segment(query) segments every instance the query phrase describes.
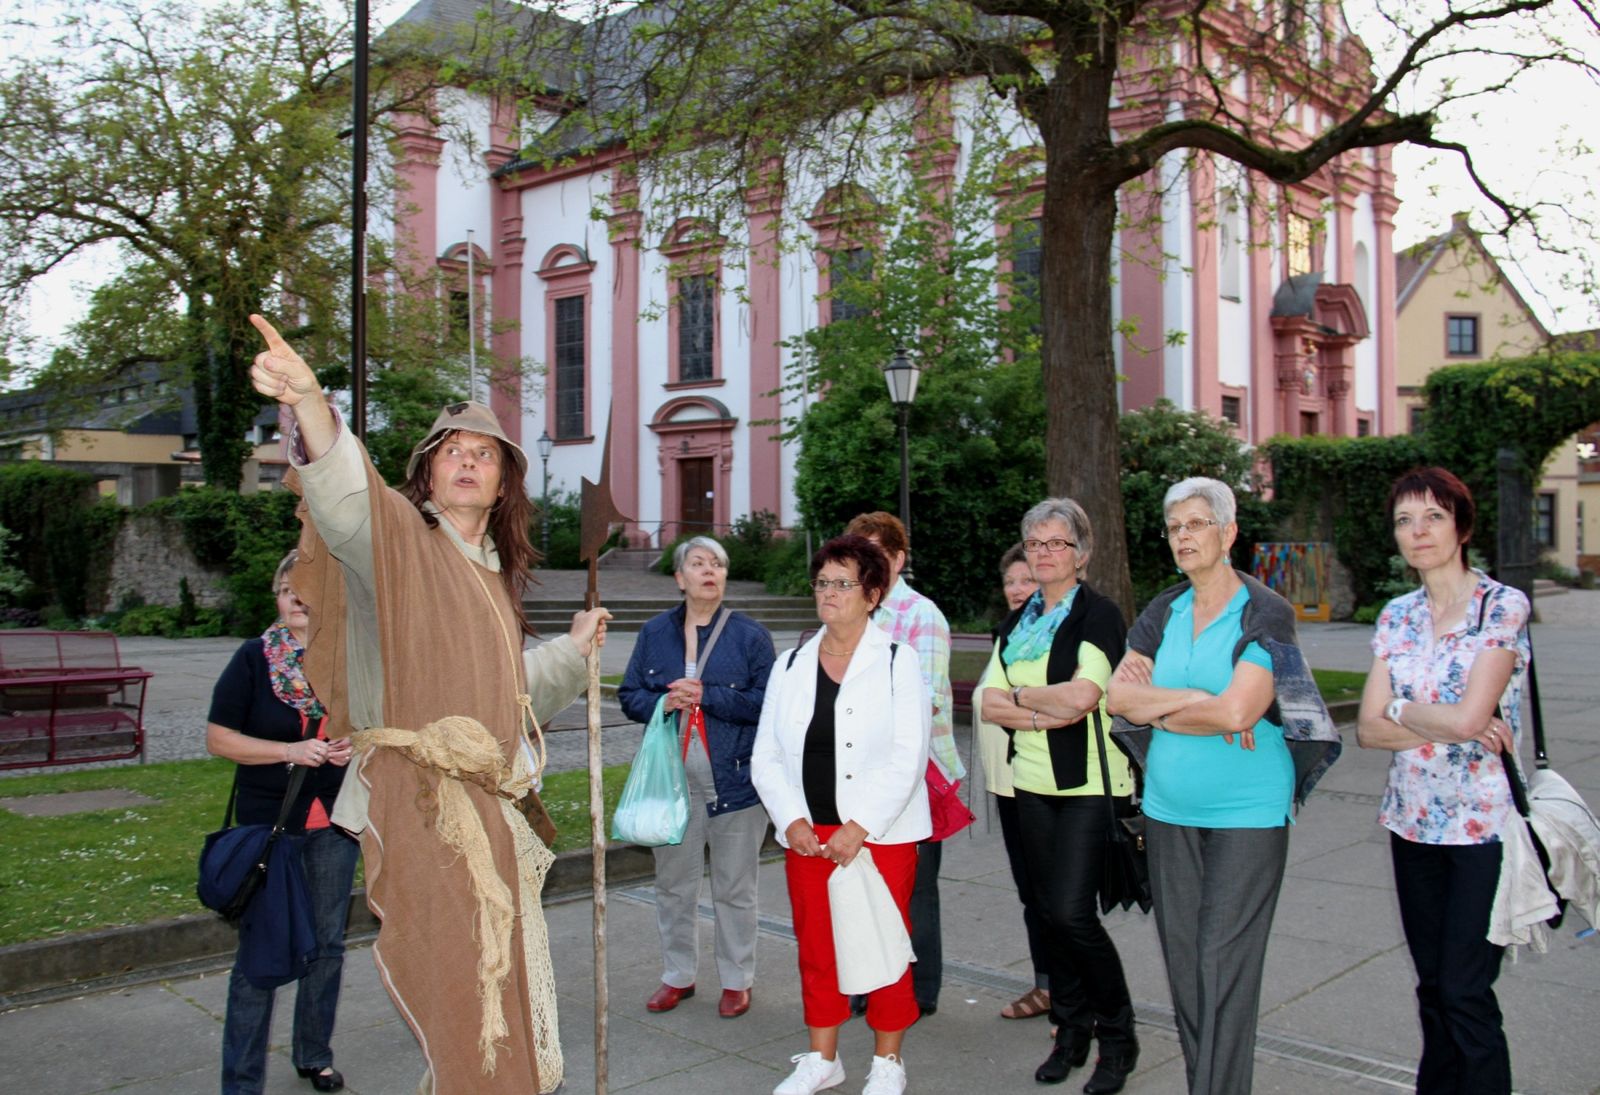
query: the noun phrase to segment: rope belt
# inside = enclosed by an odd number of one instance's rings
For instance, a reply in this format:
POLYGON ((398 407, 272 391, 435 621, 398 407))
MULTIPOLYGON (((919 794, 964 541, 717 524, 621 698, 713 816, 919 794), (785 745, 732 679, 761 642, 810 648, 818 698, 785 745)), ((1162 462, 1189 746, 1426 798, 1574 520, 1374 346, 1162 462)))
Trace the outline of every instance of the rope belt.
POLYGON ((438 810, 435 828, 441 840, 465 862, 476 903, 476 935, 480 948, 478 964, 478 995, 483 1009, 478 1046, 483 1055, 483 1073, 493 1075, 497 1046, 509 1034, 502 1003, 503 987, 512 967, 512 930, 516 915, 512 892, 497 872, 487 831, 463 784, 471 781, 491 793, 514 800, 529 792, 533 782, 527 775, 517 778, 502 756, 498 742, 481 722, 466 716, 446 716, 415 731, 384 727, 363 729, 352 735, 357 749, 390 748, 421 768, 436 770, 442 777, 437 788, 438 810))

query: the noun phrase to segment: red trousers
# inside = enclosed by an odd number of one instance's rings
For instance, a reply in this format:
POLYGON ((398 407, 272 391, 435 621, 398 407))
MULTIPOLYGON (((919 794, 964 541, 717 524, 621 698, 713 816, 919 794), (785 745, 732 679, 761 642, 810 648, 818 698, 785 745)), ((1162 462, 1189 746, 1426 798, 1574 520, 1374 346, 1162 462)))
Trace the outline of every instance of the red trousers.
MULTIPOLYGON (((827 882, 836 866, 827 858, 802 856, 790 849, 785 858, 786 876, 797 943, 805 1022, 808 1027, 827 1028, 842 1025, 851 1015, 848 995, 840 993, 827 882)), ((921 1016, 912 988, 912 972, 909 966, 897 982, 867 994, 867 1024, 872 1030, 890 1032, 907 1029, 921 1016)), ((873 862, 883 878, 910 931, 909 905, 917 869, 917 845, 913 843, 888 845, 870 844, 873 862)), ((820 825, 815 827, 817 838, 824 844, 840 826, 820 825)))

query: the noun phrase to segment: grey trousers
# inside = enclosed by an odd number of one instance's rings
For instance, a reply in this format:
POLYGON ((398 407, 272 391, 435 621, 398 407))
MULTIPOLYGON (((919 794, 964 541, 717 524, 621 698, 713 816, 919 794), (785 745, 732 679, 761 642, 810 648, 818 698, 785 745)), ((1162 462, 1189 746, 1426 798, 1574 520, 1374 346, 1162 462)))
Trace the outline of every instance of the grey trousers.
POLYGON ((708 818, 705 804, 715 798, 715 789, 705 749, 697 739, 691 742, 686 765, 689 794, 689 821, 682 844, 653 848, 656 870, 657 917, 663 956, 663 983, 680 989, 695 985, 698 957, 698 911, 707 845, 710 849, 711 890, 715 916, 715 952, 722 989, 746 990, 753 986, 758 919, 757 890, 758 856, 769 818, 761 804, 708 818))
POLYGON ((1288 826, 1264 829, 1214 829, 1169 825, 1150 818, 1147 824, 1148 855, 1156 924, 1165 961, 1191 1095, 1247 1095, 1251 1090, 1262 973, 1268 937, 1286 865, 1288 826))

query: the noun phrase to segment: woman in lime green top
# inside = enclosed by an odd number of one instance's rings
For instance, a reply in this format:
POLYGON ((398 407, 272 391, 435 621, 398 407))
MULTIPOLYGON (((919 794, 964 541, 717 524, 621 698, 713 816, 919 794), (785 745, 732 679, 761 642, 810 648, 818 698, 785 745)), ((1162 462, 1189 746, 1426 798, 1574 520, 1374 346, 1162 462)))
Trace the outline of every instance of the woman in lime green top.
POLYGON ((1011 738, 1013 779, 1025 861, 1041 900, 1050 954, 1051 1016, 1057 1030, 1055 1047, 1034 1076, 1040 1083, 1061 1083, 1072 1069, 1087 1062, 1090 1040, 1099 1041, 1099 1061, 1084 1090, 1089 1095, 1108 1095, 1121 1090, 1139 1055, 1131 1003, 1119 954, 1100 921, 1097 900, 1107 833, 1113 814, 1129 812, 1132 783, 1126 759, 1109 738, 1103 693, 1123 650, 1125 631, 1119 607, 1080 580, 1094 548, 1088 517, 1075 501, 1049 498, 1029 510, 1022 520, 1023 545, 1039 590, 1000 626, 1000 656, 982 683, 981 716, 1005 729, 1011 738))

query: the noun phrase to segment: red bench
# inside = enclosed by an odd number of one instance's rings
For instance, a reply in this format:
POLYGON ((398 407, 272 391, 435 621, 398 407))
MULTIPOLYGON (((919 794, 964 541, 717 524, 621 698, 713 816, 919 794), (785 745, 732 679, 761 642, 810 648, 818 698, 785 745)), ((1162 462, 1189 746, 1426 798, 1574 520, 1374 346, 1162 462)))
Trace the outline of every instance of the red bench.
POLYGON ((0 631, 0 770, 141 757, 144 747, 142 714, 149 671, 121 664, 116 635, 106 632, 56 632, 36 630, 0 631))

